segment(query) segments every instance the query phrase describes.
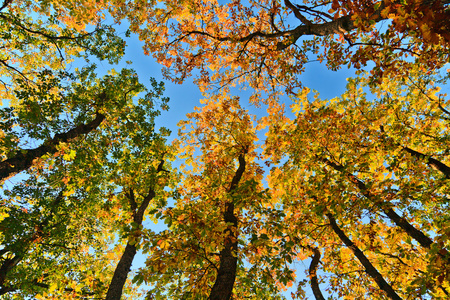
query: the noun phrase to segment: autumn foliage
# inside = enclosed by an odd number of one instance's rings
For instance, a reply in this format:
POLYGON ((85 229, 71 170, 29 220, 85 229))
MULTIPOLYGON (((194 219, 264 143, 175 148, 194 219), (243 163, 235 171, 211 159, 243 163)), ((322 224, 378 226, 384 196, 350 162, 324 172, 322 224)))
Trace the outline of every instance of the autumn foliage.
POLYGON ((0 212, 0 296, 4 299, 305 299, 449 299, 450 288, 449 139, 450 104, 448 97, 449 25, 449 2, 436 0, 377 1, 238 1, 187 0, 183 1, 4 1, 0 5, 0 57, 0 178, 2 186, 0 212), (163 84, 151 79, 148 85, 141 83, 134 69, 113 70, 98 76, 95 61, 108 65, 121 61, 129 34, 135 34, 144 43, 143 51, 162 64, 164 77, 182 85, 190 75, 205 97, 178 124, 178 137, 158 125, 158 116, 169 108, 163 84), (349 66, 355 69, 354 78, 348 78, 345 93, 326 100, 301 81, 307 63, 324 63, 333 72, 349 66), (236 87, 251 91, 248 101, 236 94, 236 87), (146 262, 136 266, 133 261, 140 250, 146 262), (124 35, 115 32, 119 23, 128 27, 124 35), (254 113, 255 106, 266 111, 254 113))

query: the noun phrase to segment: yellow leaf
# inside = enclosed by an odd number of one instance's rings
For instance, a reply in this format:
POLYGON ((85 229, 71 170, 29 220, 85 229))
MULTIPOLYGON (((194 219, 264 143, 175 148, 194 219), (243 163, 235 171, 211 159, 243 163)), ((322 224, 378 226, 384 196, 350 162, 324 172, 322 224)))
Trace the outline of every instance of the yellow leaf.
POLYGON ((75 191, 71 189, 70 190, 64 191, 63 194, 66 198, 67 197, 75 193, 75 191))
POLYGON ((75 157, 76 155, 76 151, 74 150, 70 150, 69 153, 64 154, 63 156, 64 160, 68 161, 72 161, 75 157))

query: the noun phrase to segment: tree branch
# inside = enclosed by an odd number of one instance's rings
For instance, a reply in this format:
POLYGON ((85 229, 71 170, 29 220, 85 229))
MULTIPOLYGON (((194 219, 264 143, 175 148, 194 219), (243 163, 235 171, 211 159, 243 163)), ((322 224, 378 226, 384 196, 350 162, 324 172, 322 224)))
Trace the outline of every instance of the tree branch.
POLYGON ((290 9, 291 9, 297 19, 298 19, 303 23, 306 25, 312 25, 312 22, 307 19, 300 13, 299 9, 288 0, 284 0, 285 5, 290 9))
POLYGON ((30 167, 35 163, 35 159, 43 156, 46 154, 53 154, 57 152, 57 145, 64 143, 71 142, 81 135, 89 133, 98 127, 105 118, 104 114, 96 113, 96 118, 87 124, 81 124, 74 128, 64 133, 57 134, 51 139, 45 142, 37 148, 29 150, 25 149, 20 150, 15 156, 0 162, 0 182, 5 180, 30 167))
POLYGON ((398 300, 402 300, 398 295, 393 289, 389 283, 387 283, 383 277, 364 254, 345 234, 339 227, 331 213, 327 213, 326 216, 328 217, 331 226, 333 230, 338 236, 343 243, 349 248, 350 248, 355 255, 364 267, 368 275, 372 277, 379 287, 381 289, 386 292, 387 296, 391 299, 398 300))
MULTIPOLYGON (((198 34, 203 35, 218 41, 246 42, 257 37, 268 39, 284 38, 284 40, 277 42, 276 50, 281 51, 296 43, 296 42, 301 36, 308 35, 325 36, 335 34, 344 34, 356 29, 358 28, 352 19, 352 15, 346 15, 330 21, 318 24, 314 24, 301 14, 300 10, 301 6, 297 6, 293 4, 288 0, 285 0, 285 5, 292 10, 296 18, 300 20, 303 23, 292 30, 280 31, 272 25, 274 28, 275 32, 266 32, 256 31, 242 37, 227 36, 223 37, 219 37, 203 31, 196 30, 188 32, 182 37, 176 40, 184 39, 183 38, 192 34, 198 34)), ((377 23, 386 19, 379 14, 384 7, 383 1, 373 15, 369 18, 377 23)))
POLYGON ((4 0, 2 6, 0 7, 0 11, 2 11, 4 9, 14 1, 12 0, 4 0))
MULTIPOLYGON (((90 36, 98 30, 96 30, 76 37, 68 36, 53 36, 47 33, 38 30, 34 30, 24 26, 25 25, 21 24, 19 20, 15 19, 13 19, 3 14, 0 14, 0 18, 4 19, 9 22, 13 23, 25 31, 33 34, 40 35, 48 39, 53 41, 60 40, 76 40, 85 38, 86 36, 90 36)), ((7 0, 4 2, 9 1, 7 0)))
POLYGON ((364 182, 363 182, 354 175, 346 171, 344 167, 327 159, 322 157, 318 157, 318 159, 334 169, 344 174, 348 178, 350 182, 354 183, 365 197, 370 200, 380 208, 384 211, 384 212, 395 224, 401 228, 410 236, 414 239, 423 247, 429 249, 434 242, 422 232, 409 223, 407 220, 401 217, 393 210, 392 206, 389 202, 383 201, 380 203, 368 189, 364 182))
MULTIPOLYGON (((394 143, 413 156, 417 158, 425 161, 427 165, 436 170, 441 172, 445 177, 446 179, 450 179, 450 167, 438 160, 428 155, 426 155, 422 153, 412 149, 408 147, 401 146, 400 143, 398 143, 394 141, 394 143)), ((383 134, 386 134, 383 126, 380 126, 380 129, 383 134)), ((386 135, 389 139, 390 137, 386 135)))
POLYGON ((190 35, 195 34, 203 35, 218 41, 224 41, 245 42, 254 39, 255 37, 259 37, 269 39, 273 39, 282 37, 286 39, 277 43, 277 50, 283 50, 292 45, 303 35, 316 35, 321 36, 333 34, 339 34, 346 33, 357 28, 351 21, 351 16, 344 16, 327 23, 306 25, 300 25, 291 30, 281 31, 273 33, 267 33, 259 31, 256 31, 245 36, 238 38, 230 36, 219 37, 203 31, 195 30, 187 32, 185 35, 177 40, 178 41, 190 35))

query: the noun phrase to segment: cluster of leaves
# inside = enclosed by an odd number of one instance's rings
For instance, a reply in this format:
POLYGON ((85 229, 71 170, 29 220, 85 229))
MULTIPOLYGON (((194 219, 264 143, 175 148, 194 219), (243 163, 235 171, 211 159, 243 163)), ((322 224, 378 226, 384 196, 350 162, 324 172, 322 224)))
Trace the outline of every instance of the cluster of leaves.
POLYGON ((202 91, 233 85, 252 87, 254 101, 261 101, 260 94, 265 92, 270 96, 264 100, 269 102, 283 91, 291 93, 301 86, 300 74, 305 70, 305 64, 314 60, 325 61, 329 69, 336 70, 345 65, 359 69, 364 68, 370 62, 376 64, 371 70, 373 82, 377 82, 383 76, 404 76, 413 65, 422 65, 424 72, 444 65, 448 60, 448 1, 430 1, 418 0, 389 2, 385 1, 323 0, 302 1, 299 5, 288 0, 232 1, 228 3, 212 0, 202 0, 178 1, 167 0, 153 2, 153 6, 148 6, 138 11, 132 9, 129 18, 131 28, 145 43, 144 51, 152 53, 157 60, 164 65, 167 77, 179 83, 196 70, 196 81, 202 91))
MULTIPOLYGON (((134 255, 138 247, 145 210, 149 206, 154 208, 163 205, 167 192, 164 188, 173 184, 168 173, 173 155, 165 140, 170 132, 164 128, 155 130, 155 119, 167 106, 168 99, 163 97, 164 85, 152 79, 148 88, 139 82, 137 75, 132 69, 113 70, 103 77, 97 77, 94 64, 69 72, 71 60, 83 58, 85 64, 93 57, 113 63, 119 61, 124 52, 124 41, 114 33, 114 28, 101 23, 103 11, 110 4, 99 2, 68 2, 63 5, 59 2, 4 1, 0 11, 0 22, 3 29, 1 62, 2 98, 7 104, 0 109, 0 179, 2 184, 0 233, 0 295, 6 299, 50 299, 99 298, 120 299, 124 284, 127 296, 138 297, 140 291, 114 278, 114 272, 124 267, 119 258, 131 254, 121 246, 124 242, 134 247, 134 255), (115 288, 120 288, 120 295, 115 295, 115 288), (94 28, 90 33, 86 28, 94 28)), ((122 273, 126 278, 130 269, 128 265, 122 273)))
POLYGON ((382 276, 387 279, 399 298, 387 295, 393 299, 431 297, 444 300, 448 295, 448 232, 444 224, 448 221, 448 121, 447 102, 437 95, 438 89, 428 76, 412 75, 401 82, 393 82, 387 79, 369 91, 378 98, 369 100, 366 94, 370 81, 369 76, 349 81, 347 92, 339 98, 324 102, 318 98, 308 101, 306 89, 299 97, 293 107, 297 117, 289 122, 283 121, 284 128, 280 131, 270 130, 266 152, 272 158, 289 157, 282 167, 272 169, 269 182, 273 196, 282 201, 286 217, 284 222, 293 225, 285 230, 300 241, 301 245, 311 253, 313 249, 321 249, 323 271, 328 274, 329 289, 341 296, 383 298, 382 287, 366 265, 356 253, 355 249, 360 249, 382 276), (353 245, 348 244, 338 233, 332 225, 337 223, 342 232, 351 238, 353 245))
POLYGON ((208 0, 130 2, 114 1, 4 1, 0 8, 0 24, 3 28, 0 67, 2 84, 1 97, 9 102, 0 111, 0 179, 3 185, 0 212, 0 294, 7 299, 121 298, 123 294, 135 299, 145 297, 137 287, 144 282, 150 286, 146 299, 284 299, 283 292, 297 281, 298 285, 291 298, 306 299, 305 285, 309 280, 315 299, 325 299, 322 289, 332 298, 446 299, 450 294, 448 184, 450 169, 448 142, 449 100, 438 90, 447 84, 448 74, 439 74, 448 60, 448 5, 446 1, 305 1, 300 5, 287 0, 233 2, 226 4, 208 0), (155 119, 167 106, 162 85, 153 80, 149 89, 140 83, 134 71, 126 69, 97 78, 93 65, 69 73, 67 66, 76 57, 87 61, 93 56, 116 63, 124 52, 124 43, 104 21, 106 12, 117 22, 127 18, 130 28, 145 42, 144 51, 166 66, 165 75, 180 83, 198 69, 197 85, 204 91, 219 88, 180 124, 179 140, 167 145, 168 129, 155 130, 155 119), (345 65, 362 69, 372 62, 375 67, 349 81, 346 93, 332 100, 324 100, 301 85, 300 76, 312 56, 335 71, 345 65), (267 115, 259 119, 247 111, 238 97, 229 96, 234 84, 253 89, 252 103, 268 103, 267 115), (131 264, 139 248, 147 255, 146 264, 126 283, 131 264), (167 229, 157 233, 143 225, 145 217, 164 221, 167 229), (292 115, 277 101, 285 90, 292 95, 292 115), (167 162, 176 157, 183 161, 178 175, 167 162), (299 280, 303 261, 310 261, 306 280, 299 280), (259 129, 266 129, 265 139, 259 142, 259 129))
POLYGON ((25 84, 40 84, 33 81, 39 80, 39 75, 46 70, 64 70, 68 64, 81 57, 86 59, 93 56, 111 63, 117 62, 123 55, 125 46, 124 41, 116 35, 113 26, 105 25, 100 22, 99 11, 107 4, 96 4, 97 2, 85 1, 73 3, 65 1, 65 7, 57 1, 44 1, 40 2, 26 1, 16 1, 4 0, 0 8, 0 25, 2 32, 0 39, 1 43, 0 62, 1 97, 3 101, 7 100, 13 104, 17 102, 14 92, 18 85, 25 84), (91 28, 90 32, 86 28, 91 28))

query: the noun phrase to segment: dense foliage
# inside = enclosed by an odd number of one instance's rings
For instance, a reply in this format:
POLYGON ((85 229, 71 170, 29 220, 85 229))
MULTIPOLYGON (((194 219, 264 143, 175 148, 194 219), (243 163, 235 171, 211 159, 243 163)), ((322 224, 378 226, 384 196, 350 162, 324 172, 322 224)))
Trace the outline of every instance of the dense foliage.
POLYGON ((446 0, 369 1, 304 1, 300 4, 288 0, 232 1, 189 0, 185 1, 4 1, 1 5, 0 92, 3 105, 0 109, 0 296, 4 299, 275 299, 327 299, 448 299, 450 291, 449 135, 450 105, 447 95, 450 11, 446 0), (125 53, 125 39, 133 32, 145 43, 143 51, 163 64, 166 78, 182 84, 191 74, 206 98, 178 124, 179 136, 169 143, 170 130, 157 127, 157 118, 168 106, 163 84, 151 79, 148 85, 141 84, 134 69, 112 70, 104 76, 97 75, 94 60, 117 64, 125 53), (349 78, 346 93, 326 100, 300 82, 307 62, 318 60, 335 72, 345 66, 356 68, 355 78, 349 78), (251 90, 250 104, 266 107, 266 115, 253 115, 242 99, 232 94, 234 85, 251 90), (129 272, 139 249, 146 256, 146 263, 129 272), (114 28, 121 22, 129 27, 124 37, 117 34, 114 28), (145 218, 164 225, 164 230, 155 230, 145 218), (289 110, 281 103, 290 101, 289 110))

